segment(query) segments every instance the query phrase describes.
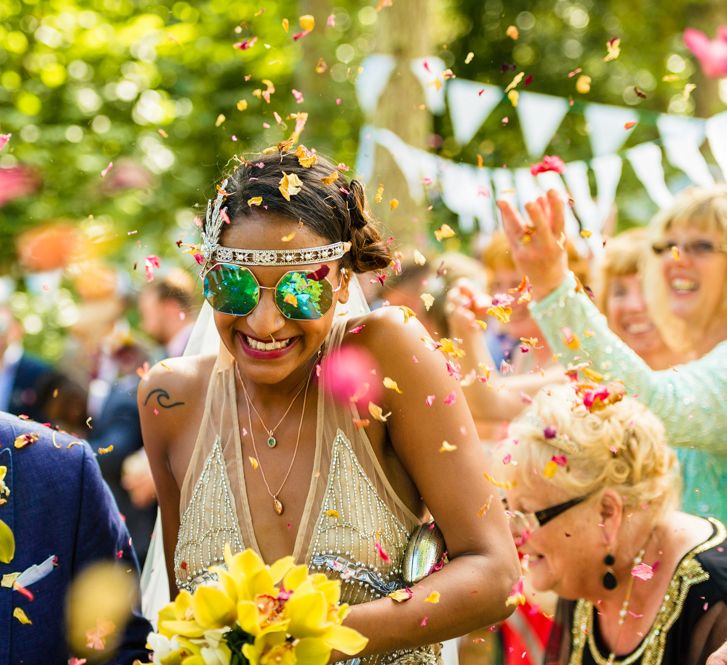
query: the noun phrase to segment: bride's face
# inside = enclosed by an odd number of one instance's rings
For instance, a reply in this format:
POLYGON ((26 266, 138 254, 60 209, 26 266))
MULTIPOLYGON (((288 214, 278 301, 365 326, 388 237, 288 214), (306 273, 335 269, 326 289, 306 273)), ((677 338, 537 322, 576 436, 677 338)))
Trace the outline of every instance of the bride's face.
MULTIPOLYGON (((337 302, 346 302, 348 296, 347 279, 341 271, 341 261, 327 263, 329 270, 326 278, 335 290, 341 283, 341 288, 333 294, 333 302, 329 310, 319 319, 302 321, 285 318, 276 305, 273 289, 261 289, 258 305, 247 316, 234 316, 214 311, 215 323, 224 344, 234 357, 243 376, 254 383, 275 384, 299 373, 322 346, 332 326, 337 302)), ((330 240, 317 234, 307 227, 280 215, 268 212, 248 217, 236 219, 223 233, 221 244, 227 247, 253 249, 295 249, 330 244, 330 240)), ((251 266, 250 269, 261 286, 274 287, 284 274, 292 270, 315 271, 324 264, 301 266, 251 266)))

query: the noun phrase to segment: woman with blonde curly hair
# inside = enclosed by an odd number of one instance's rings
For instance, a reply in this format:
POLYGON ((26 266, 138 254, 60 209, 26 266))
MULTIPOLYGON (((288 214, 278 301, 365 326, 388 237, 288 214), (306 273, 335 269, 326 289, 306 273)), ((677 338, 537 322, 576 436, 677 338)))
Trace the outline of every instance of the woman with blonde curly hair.
POLYGON ((506 201, 498 202, 516 263, 533 284, 533 302, 529 308, 554 351, 561 353, 562 363, 589 362, 593 370, 623 381, 627 389, 663 419, 670 444, 679 448, 685 486, 683 507, 692 512, 727 519, 727 505, 722 496, 727 483, 727 410, 723 404, 727 386, 727 200, 727 184, 710 188, 696 188, 683 191, 669 208, 659 214, 653 224, 652 257, 646 270, 646 288, 653 317, 666 339, 685 342, 698 359, 663 371, 654 371, 610 330, 605 320, 568 271, 565 252, 559 244, 564 228, 564 203, 553 189, 546 196, 526 205, 530 222, 526 223, 506 201))
POLYGON ((727 531, 721 522, 678 512, 680 480, 676 453, 667 445, 662 422, 642 404, 624 395, 622 385, 570 384, 543 389, 523 415, 513 422, 504 471, 508 477, 507 501, 512 529, 534 589, 555 591, 561 597, 545 663, 600 665, 616 663, 700 665, 727 637, 727 531))

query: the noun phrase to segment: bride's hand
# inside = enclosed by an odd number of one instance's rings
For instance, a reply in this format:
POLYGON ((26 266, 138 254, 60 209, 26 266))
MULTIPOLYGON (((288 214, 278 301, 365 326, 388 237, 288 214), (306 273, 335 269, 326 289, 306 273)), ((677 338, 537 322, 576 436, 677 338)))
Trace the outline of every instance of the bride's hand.
POLYGON ((561 284, 567 273, 567 255, 564 244, 564 204, 557 192, 551 189, 543 196, 525 205, 529 220, 527 224, 520 215, 507 201, 501 200, 497 201, 503 220, 504 230, 510 244, 513 257, 519 269, 528 276, 533 288, 533 297, 537 300, 542 299, 561 284))

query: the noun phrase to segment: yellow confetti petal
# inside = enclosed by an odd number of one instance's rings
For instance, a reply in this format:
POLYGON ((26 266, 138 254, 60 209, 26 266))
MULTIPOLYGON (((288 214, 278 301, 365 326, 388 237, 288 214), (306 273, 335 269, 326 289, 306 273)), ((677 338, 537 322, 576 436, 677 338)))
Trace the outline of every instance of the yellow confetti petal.
POLYGON ((246 100, 242 99, 237 102, 236 107, 239 111, 245 111, 248 107, 248 103, 246 100))
POLYGON ((299 17, 299 24, 302 29, 307 32, 311 32, 315 27, 315 20, 314 16, 310 15, 304 15, 299 17))
POLYGON ((435 299, 431 294, 427 293, 421 293, 420 298, 424 304, 426 311, 429 311, 433 304, 435 299))
POLYGON ((485 479, 497 487, 502 489, 509 490, 514 488, 516 484, 514 481, 499 481, 486 472, 482 475, 484 475, 485 479))
POLYGON ((16 580, 20 575, 20 572, 15 572, 9 573, 3 575, 0 579, 0 587, 9 588, 13 588, 16 580))
POLYGON ((425 265, 427 260, 426 259, 426 258, 422 253, 415 249, 413 255, 414 263, 419 266, 425 265))
POLYGON ((586 239, 591 237, 592 236, 592 232, 589 230, 584 229, 580 231, 580 233, 581 237, 586 238, 586 239))
POLYGON ((475 54, 474 53, 474 52, 469 51, 464 61, 466 63, 464 64, 469 64, 472 60, 473 59, 475 54))
POLYGON ((17 619, 21 624, 29 625, 33 623, 28 617, 24 611, 20 607, 16 607, 13 611, 13 617, 17 619))
POLYGON ((507 93, 507 95, 508 99, 513 107, 516 108, 518 104, 519 100, 519 92, 516 90, 511 90, 511 91, 507 93))
POLYGON ((4 521, 0 519, 0 563, 10 563, 14 557, 15 553, 15 540, 13 532, 10 528, 4 521))
POLYGON ((409 600, 413 595, 412 591, 408 589, 399 589, 387 595, 391 598, 396 602, 403 602, 409 600))
POLYGON ((600 373, 588 367, 583 367, 581 370, 585 377, 589 380, 595 383, 599 383, 603 382, 604 378, 603 374, 600 373))
POLYGON ((425 598, 424 602, 435 604, 439 603, 440 597, 440 593, 437 591, 433 591, 425 598))
POLYGON ((399 206, 399 202, 398 199, 394 198, 389 201, 389 206, 391 210, 395 210, 399 206))
POLYGON ((505 35, 506 33, 506 36, 516 41, 519 37, 519 32, 517 27, 513 25, 509 25, 507 29, 505 35))
POLYGON ((382 408, 374 403, 369 401, 368 408, 369 412, 373 418, 381 422, 386 422, 391 413, 384 414, 382 408))
POLYGON ((506 94, 516 88, 523 79, 526 73, 523 72, 519 72, 508 85, 505 89, 506 94))
POLYGON ((289 21, 287 18, 283 18, 281 23, 283 28, 286 33, 289 31, 289 21))
POLYGON ((404 321, 405 323, 409 321, 409 319, 416 316, 413 310, 410 308, 406 306, 399 306, 400 311, 401 310, 404 315, 404 321))
POLYGON ((448 452, 452 452, 456 450, 457 450, 457 446, 452 444, 451 444, 445 440, 442 444, 438 451, 441 453, 448 452))
POLYGON ((262 196, 255 196, 257 197, 253 197, 249 198, 247 202, 248 206, 259 206, 262 204, 263 200, 262 196))
POLYGON ((375 196, 375 202, 378 204, 382 203, 384 190, 384 185, 380 183, 377 188, 377 190, 375 196))
POLYGON ((477 324, 483 331, 487 331, 488 325, 485 321, 479 320, 475 320, 475 324, 477 324))
POLYGON ((576 91, 580 94, 586 94, 590 92, 591 84, 591 77, 586 75, 580 75, 576 82, 576 91))
POLYGON ((435 238, 439 241, 444 239, 453 237, 456 235, 453 229, 447 224, 443 224, 440 228, 434 231, 435 238))
POLYGON ((338 171, 333 171, 332 173, 325 177, 320 180, 326 185, 331 185, 335 183, 338 178, 338 171))
POLYGON ((604 62, 609 62, 614 60, 618 58, 620 54, 620 38, 613 38, 606 43, 607 53, 603 58, 604 62))
POLYGON ((488 497, 488 501, 479 508, 478 513, 478 518, 482 518, 486 515, 490 508, 493 500, 493 496, 492 494, 488 497))
POLYGON ((113 444, 106 447, 99 448, 97 452, 98 452, 99 455, 103 455, 108 454, 112 452, 114 448, 113 444))
POLYGON ((227 117, 223 114, 219 114, 216 119, 215 124, 216 128, 222 125, 225 121, 227 117))
POLYGON ((546 463, 543 473, 545 478, 549 479, 553 478, 557 470, 558 466, 556 462, 551 460, 546 463))
POLYGON ((259 466, 259 462, 258 461, 255 457, 249 456, 249 461, 251 465, 254 470, 257 470, 259 466))
POLYGON ((281 237, 281 241, 284 242, 289 242, 295 237, 296 233, 296 231, 281 237))
POLYGON ((318 157, 317 153, 313 150, 309 150, 303 145, 299 145, 294 154, 298 157, 299 164, 305 168, 310 168, 318 162, 318 157))
POLYGON ((680 252, 678 247, 676 246, 672 246, 671 249, 672 258, 676 261, 680 261, 680 252))
POLYGON ((284 198, 288 201, 290 201, 290 197, 299 193, 302 188, 302 182, 296 174, 287 174, 283 171, 283 175, 279 183, 279 190, 284 198))
POLYGON ((16 437, 14 441, 14 447, 17 449, 21 449, 36 442, 40 436, 39 434, 34 432, 35 433, 28 433, 22 434, 16 437))
POLYGON ((157 131, 162 138, 168 138, 168 133, 164 130, 160 128, 157 131))
POLYGON ((399 394, 403 394, 396 381, 388 377, 384 377, 383 382, 384 387, 391 390, 395 391, 399 394))
POLYGON ((338 511, 334 509, 329 509, 325 511, 325 516, 333 518, 338 519, 340 516, 338 511))

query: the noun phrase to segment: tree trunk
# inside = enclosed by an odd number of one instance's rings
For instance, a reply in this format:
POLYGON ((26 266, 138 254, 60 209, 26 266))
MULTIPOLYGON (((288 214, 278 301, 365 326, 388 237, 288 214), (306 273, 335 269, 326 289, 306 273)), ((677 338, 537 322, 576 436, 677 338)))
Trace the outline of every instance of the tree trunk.
MULTIPOLYGON (((376 52, 392 54, 396 60, 396 66, 385 90, 380 98, 372 122, 374 127, 388 129, 410 146, 425 149, 432 128, 431 115, 424 105, 424 92, 410 65, 412 59, 431 55, 429 24, 432 0, 395 0, 390 7, 382 7, 378 19, 376 52)), ((381 184, 385 185, 382 204, 372 203, 372 209, 396 240, 396 246, 401 249, 425 244, 426 240, 427 205, 425 201, 417 202, 411 198, 405 179, 388 151, 376 146, 374 174, 368 188, 370 199, 381 184), (400 204, 391 210, 390 200, 396 198, 400 204)))

